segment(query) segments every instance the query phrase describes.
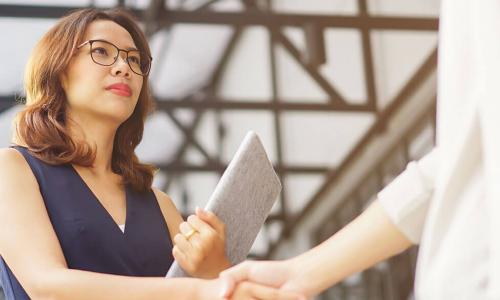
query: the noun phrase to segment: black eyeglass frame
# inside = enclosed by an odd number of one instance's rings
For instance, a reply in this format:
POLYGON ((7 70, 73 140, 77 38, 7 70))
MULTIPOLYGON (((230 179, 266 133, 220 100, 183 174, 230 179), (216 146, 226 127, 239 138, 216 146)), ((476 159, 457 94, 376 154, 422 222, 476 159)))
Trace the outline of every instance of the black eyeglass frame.
POLYGON ((120 55, 120 52, 125 52, 126 54, 126 61, 129 66, 130 70, 136 74, 142 76, 146 76, 149 74, 151 67, 153 58, 145 53, 139 50, 135 49, 127 50, 118 48, 117 46, 110 42, 105 40, 97 39, 93 39, 95 40, 87 40, 75 48, 79 49, 88 44, 90 45, 90 52, 91 58, 93 62, 99 65, 106 66, 110 66, 114 64, 117 60, 120 55), (112 63, 108 64, 99 63, 94 59, 92 51, 92 44, 95 42, 103 42, 108 44, 116 48, 118 52, 112 63), (132 51, 139 52, 142 61, 143 57, 150 59, 149 60, 148 69, 146 73, 142 74, 135 71, 132 67, 129 62, 129 52, 134 52, 132 51))

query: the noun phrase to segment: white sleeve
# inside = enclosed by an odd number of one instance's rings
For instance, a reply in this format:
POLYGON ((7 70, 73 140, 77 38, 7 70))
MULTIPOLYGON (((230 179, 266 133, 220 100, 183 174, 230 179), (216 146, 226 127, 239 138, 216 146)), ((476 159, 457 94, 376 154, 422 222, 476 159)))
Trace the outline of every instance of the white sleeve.
POLYGON ((420 240, 429 205, 434 189, 436 173, 439 161, 437 148, 434 148, 431 152, 418 161, 414 161, 409 163, 404 171, 380 192, 378 194, 378 200, 392 221, 413 243, 418 244, 420 240))

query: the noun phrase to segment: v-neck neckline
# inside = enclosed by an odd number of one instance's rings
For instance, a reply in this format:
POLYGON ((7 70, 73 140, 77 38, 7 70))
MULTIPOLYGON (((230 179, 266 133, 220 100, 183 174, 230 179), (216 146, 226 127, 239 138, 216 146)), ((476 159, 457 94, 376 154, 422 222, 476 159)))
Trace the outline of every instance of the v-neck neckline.
POLYGON ((114 226, 117 231, 123 236, 127 231, 129 220, 129 197, 128 186, 124 184, 125 194, 125 220, 123 224, 118 224, 109 212, 104 206, 97 196, 90 187, 80 174, 72 164, 69 164, 72 171, 77 176, 79 180, 87 190, 93 199, 103 212, 106 217, 114 226), (125 225, 125 230, 123 231, 121 230, 120 225, 125 225))

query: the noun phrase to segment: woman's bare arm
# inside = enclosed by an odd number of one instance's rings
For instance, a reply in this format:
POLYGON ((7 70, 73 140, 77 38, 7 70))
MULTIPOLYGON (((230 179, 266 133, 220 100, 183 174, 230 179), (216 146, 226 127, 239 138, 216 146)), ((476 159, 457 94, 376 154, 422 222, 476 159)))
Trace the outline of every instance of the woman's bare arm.
POLYGON ((30 297, 36 299, 123 299, 216 299, 219 291, 218 282, 190 279, 139 278, 104 274, 68 269, 59 243, 50 221, 36 180, 31 170, 22 155, 14 149, 0 149, 0 218, 3 224, 0 228, 0 253, 24 288, 30 297))

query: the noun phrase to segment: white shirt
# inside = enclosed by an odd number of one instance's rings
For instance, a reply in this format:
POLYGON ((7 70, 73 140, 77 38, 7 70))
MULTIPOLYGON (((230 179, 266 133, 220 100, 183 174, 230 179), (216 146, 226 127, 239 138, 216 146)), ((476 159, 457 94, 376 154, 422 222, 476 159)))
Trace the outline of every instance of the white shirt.
POLYGON ((415 286, 416 299, 500 299, 500 0, 443 0, 440 21, 440 43, 438 65, 438 92, 437 147, 419 161, 410 163, 404 172, 378 194, 378 199, 392 220, 409 239, 420 245, 415 286))

